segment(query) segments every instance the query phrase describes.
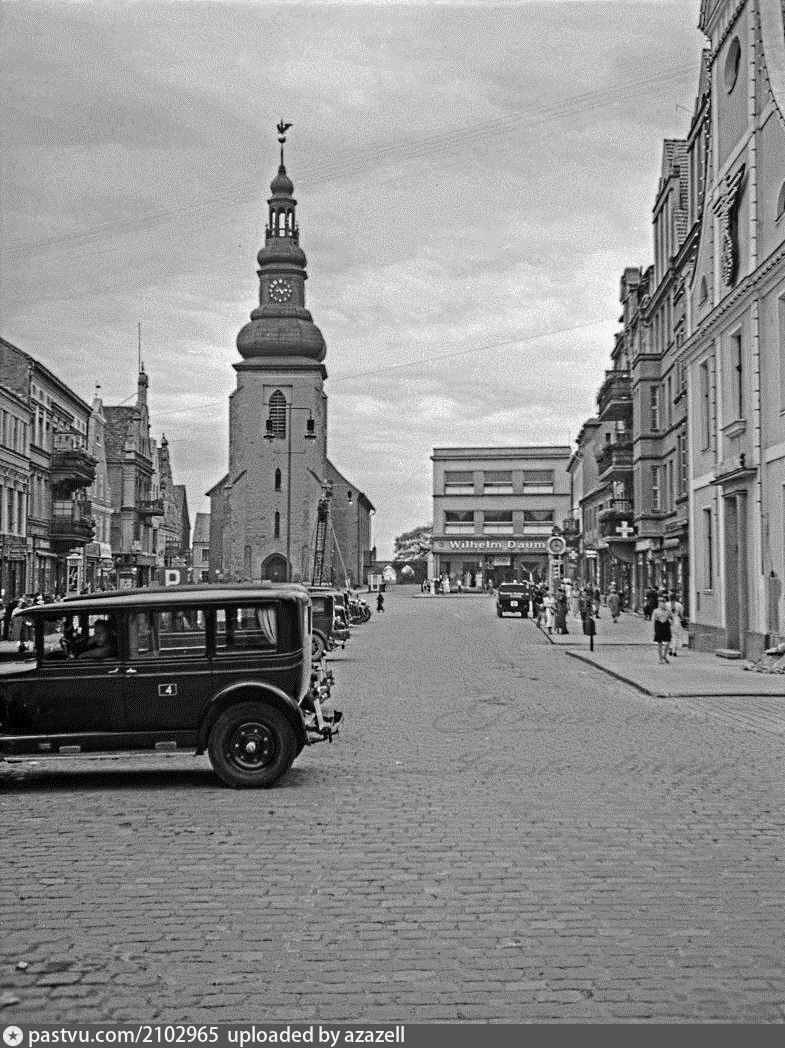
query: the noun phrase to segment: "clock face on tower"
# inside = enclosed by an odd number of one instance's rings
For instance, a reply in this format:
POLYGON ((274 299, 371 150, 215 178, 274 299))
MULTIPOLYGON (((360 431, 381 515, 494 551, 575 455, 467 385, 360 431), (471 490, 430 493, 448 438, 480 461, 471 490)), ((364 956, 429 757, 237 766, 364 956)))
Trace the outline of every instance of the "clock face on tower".
POLYGON ((284 279, 276 278, 271 281, 269 287, 269 296, 271 300, 278 303, 282 303, 290 300, 293 294, 293 290, 290 283, 284 279))

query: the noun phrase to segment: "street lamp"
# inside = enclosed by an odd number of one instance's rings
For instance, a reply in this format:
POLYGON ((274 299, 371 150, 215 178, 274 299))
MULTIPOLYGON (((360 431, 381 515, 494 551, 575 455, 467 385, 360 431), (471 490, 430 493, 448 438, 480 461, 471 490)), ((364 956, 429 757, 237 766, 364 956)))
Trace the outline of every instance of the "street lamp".
MULTIPOLYGON (((292 451, 292 411, 307 411, 309 416, 306 422, 305 440, 316 440, 316 423, 310 408, 304 407, 297 407, 286 401, 287 455, 287 499, 286 522, 286 582, 291 581, 291 499, 292 483, 291 479, 292 451)), ((266 423, 265 440, 271 441, 276 438, 273 419, 268 416, 266 423)))

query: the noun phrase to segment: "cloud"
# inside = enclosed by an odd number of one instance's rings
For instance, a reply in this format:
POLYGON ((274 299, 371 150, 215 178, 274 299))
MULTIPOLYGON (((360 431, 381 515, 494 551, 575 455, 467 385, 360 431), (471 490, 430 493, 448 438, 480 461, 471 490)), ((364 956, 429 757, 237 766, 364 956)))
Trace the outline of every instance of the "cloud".
POLYGON ((1 228, 6 250, 0 274, 3 333, 87 396, 97 382, 109 404, 135 393, 137 323, 141 321, 154 429, 170 440, 176 482, 187 483, 192 514, 207 508, 202 495, 226 471, 228 396, 234 386, 235 338, 258 298, 255 256, 262 242, 267 187, 278 162, 274 125, 282 116, 295 124, 286 147, 287 166, 295 183, 302 244, 309 259, 308 305, 328 344, 331 457, 376 504, 375 533, 381 553, 391 552, 394 535, 430 518, 431 450, 436 444, 562 442, 590 415, 617 328, 619 275, 626 265, 646 265, 651 256, 650 216, 664 138, 684 134, 698 74, 697 3, 377 4, 110 3, 7 3, 4 8, 1 228))

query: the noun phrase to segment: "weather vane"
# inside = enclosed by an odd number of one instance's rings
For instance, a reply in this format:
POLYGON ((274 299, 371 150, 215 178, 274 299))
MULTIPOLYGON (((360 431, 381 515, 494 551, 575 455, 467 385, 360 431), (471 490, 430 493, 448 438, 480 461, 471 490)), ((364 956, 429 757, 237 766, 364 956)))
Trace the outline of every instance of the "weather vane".
POLYGON ((286 123, 282 120, 277 124, 278 140, 281 145, 281 165, 283 166, 284 162, 283 155, 283 146, 286 140, 286 133, 292 125, 291 123, 286 123))

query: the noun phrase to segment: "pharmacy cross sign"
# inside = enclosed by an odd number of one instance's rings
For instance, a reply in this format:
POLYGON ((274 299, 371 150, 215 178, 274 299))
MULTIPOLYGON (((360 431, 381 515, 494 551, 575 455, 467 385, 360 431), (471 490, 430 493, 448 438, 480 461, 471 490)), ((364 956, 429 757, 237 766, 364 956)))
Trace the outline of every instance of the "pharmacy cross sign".
POLYGON ((616 533, 624 539, 628 539, 634 532, 634 527, 631 527, 627 521, 623 520, 619 526, 615 528, 616 533))

